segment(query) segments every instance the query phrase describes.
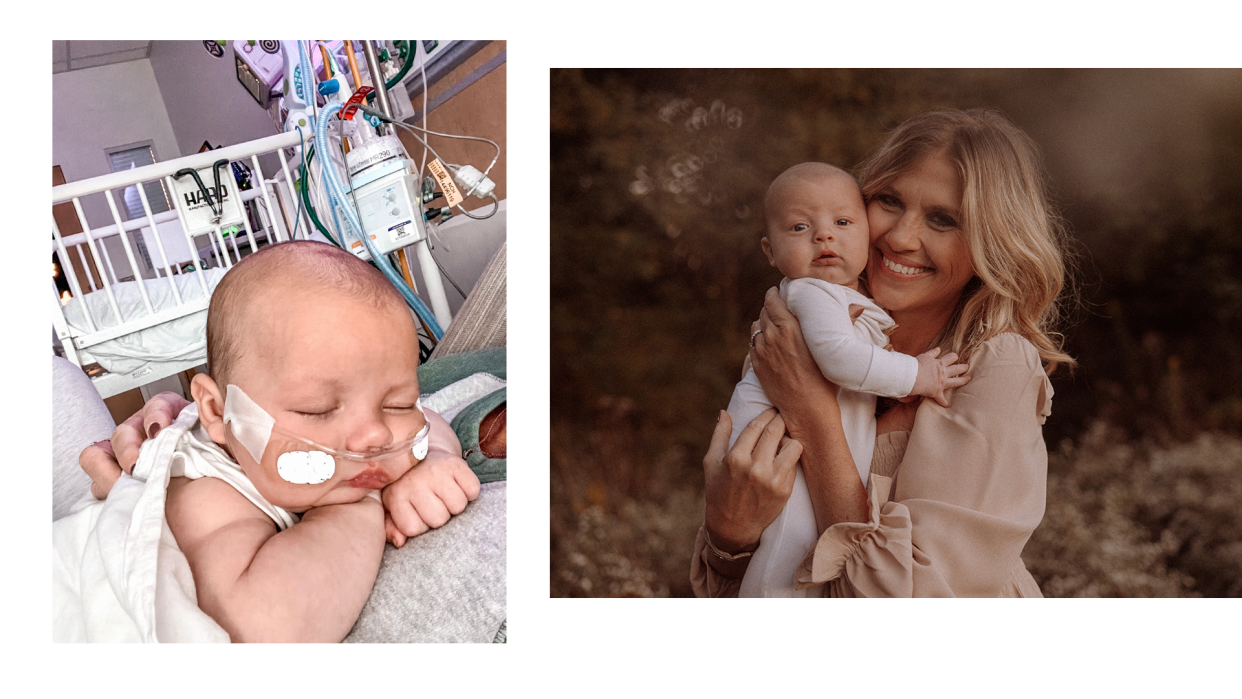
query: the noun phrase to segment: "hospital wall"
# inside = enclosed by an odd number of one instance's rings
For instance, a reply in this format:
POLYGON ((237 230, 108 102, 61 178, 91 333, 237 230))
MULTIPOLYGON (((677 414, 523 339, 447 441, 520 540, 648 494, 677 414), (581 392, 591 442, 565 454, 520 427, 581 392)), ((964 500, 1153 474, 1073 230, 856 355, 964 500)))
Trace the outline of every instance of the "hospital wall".
MULTIPOLYGON (((60 165, 67 182, 79 181, 111 172, 105 149, 151 140, 157 160, 173 159, 181 155, 159 86, 149 60, 145 59, 53 74, 53 165, 60 165)), ((114 224, 111 213, 102 194, 83 198, 81 203, 89 225, 93 228, 114 224)), ((131 272, 118 238, 107 240, 110 256, 120 277, 128 276, 131 272)))

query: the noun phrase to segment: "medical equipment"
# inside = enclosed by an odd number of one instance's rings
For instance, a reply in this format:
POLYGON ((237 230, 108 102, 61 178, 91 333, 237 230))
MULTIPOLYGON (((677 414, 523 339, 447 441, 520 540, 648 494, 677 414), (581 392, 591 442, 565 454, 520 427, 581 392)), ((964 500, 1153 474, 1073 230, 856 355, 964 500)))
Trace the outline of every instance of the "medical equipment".
MULTIPOLYGON (((402 127, 426 146, 426 136, 484 140, 488 139, 439 133, 403 123, 363 103, 352 121, 338 118, 340 103, 371 71, 358 68, 347 42, 242 42, 231 42, 254 84, 248 84, 239 68, 239 79, 262 105, 258 82, 267 87, 271 105, 293 106, 292 118, 283 114, 284 134, 53 188, 53 203, 72 201, 82 233, 62 236, 54 223, 53 250, 65 264, 72 297, 63 311, 59 292, 53 325, 67 359, 87 368, 100 393, 106 397, 203 364, 202 325, 219 268, 228 269, 247 252, 294 237, 321 239, 351 250, 380 269, 421 319, 430 351, 452 319, 439 265, 429 247, 450 211, 435 201, 446 187, 424 187, 423 169, 390 130, 402 127), (110 190, 128 187, 139 197, 145 217, 122 222, 110 190), (91 229, 79 199, 106 197, 115 225, 91 229), (162 179, 176 203, 174 211, 152 214, 143 184, 162 179), (223 165, 249 160, 252 188, 241 188, 223 165), (406 256, 410 245, 422 274, 426 304, 420 297, 406 256), (279 158, 277 176, 267 180, 257 158, 265 154, 279 158), (144 264, 143 248, 151 248, 150 264, 144 264), (158 333, 157 353, 147 347, 158 333), (270 60, 280 58, 279 78, 270 60), (326 65, 330 80, 319 80, 326 65), (102 292, 86 303, 87 292, 102 292), (283 83, 283 93, 270 90, 283 83)), ((378 52, 404 53, 402 66, 374 64, 373 71, 387 76, 376 92, 399 83, 417 57, 425 64, 455 42, 438 42, 431 57, 413 40, 378 52)), ((450 173, 464 192, 487 197, 493 184, 486 177, 497 158, 480 173, 474 166, 448 163, 437 157, 430 165, 450 173)), ((458 204, 457 211, 472 218, 487 218, 473 215, 458 204)))
POLYGON ((275 419, 253 400, 238 386, 229 383, 226 392, 223 420, 234 436, 245 448, 256 463, 262 463, 265 455, 275 455, 279 476, 288 482, 298 484, 319 484, 331 479, 337 470, 337 462, 353 462, 352 471, 361 465, 391 473, 404 472, 408 465, 395 463, 392 468, 385 467, 391 459, 412 457, 417 461, 424 459, 428 453, 430 427, 419 398, 414 406, 422 417, 422 425, 413 436, 364 453, 326 446, 276 426, 275 419))
POLYGON ((244 215, 237 185, 231 167, 222 181, 220 170, 229 166, 229 160, 219 158, 210 167, 199 170, 192 168, 184 168, 173 175, 173 195, 178 198, 178 207, 184 206, 184 218, 187 230, 191 236, 210 232, 216 228, 232 227, 242 222, 244 215), (203 176, 210 176, 214 186, 209 187, 204 184, 203 176))

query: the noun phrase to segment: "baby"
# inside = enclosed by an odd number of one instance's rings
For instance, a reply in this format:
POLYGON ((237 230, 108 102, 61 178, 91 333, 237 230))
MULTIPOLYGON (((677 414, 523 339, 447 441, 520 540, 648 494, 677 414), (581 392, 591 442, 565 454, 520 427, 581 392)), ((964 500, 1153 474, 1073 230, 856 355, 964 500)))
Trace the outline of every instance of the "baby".
POLYGON ((208 315, 207 342, 211 375, 195 375, 191 388, 200 422, 176 447, 165 509, 168 524, 193 573, 199 607, 225 629, 233 640, 341 640, 353 626, 376 579, 386 538, 400 546, 407 534, 442 524, 479 494, 479 481, 462 459, 456 435, 442 418, 421 408, 417 373, 419 357, 415 324, 401 296, 380 273, 351 254, 325 244, 302 241, 275 245, 245 258, 226 275, 213 294, 208 315))
MULTIPOLYGON (((888 345, 887 331, 896 326, 888 315, 860 291, 859 277, 871 251, 866 209, 858 183, 844 170, 822 163, 803 163, 787 169, 770 185, 764 201, 766 234, 760 243, 772 266, 784 273, 779 292, 798 320, 807 345, 824 375, 841 388, 838 395, 843 429, 860 478, 866 483, 876 438, 875 397, 933 396, 942 401, 944 389, 964 384, 966 365, 954 365, 955 354, 938 357, 939 349, 913 357, 883 349, 888 345)), ((814 512, 802 470, 799 465, 793 491, 779 517, 766 528, 741 584, 740 596, 772 597, 817 596, 822 588, 796 590, 793 573, 819 537, 814 512)), ((730 447, 750 421, 772 405, 751 369, 734 391, 728 410, 733 426, 730 447)))

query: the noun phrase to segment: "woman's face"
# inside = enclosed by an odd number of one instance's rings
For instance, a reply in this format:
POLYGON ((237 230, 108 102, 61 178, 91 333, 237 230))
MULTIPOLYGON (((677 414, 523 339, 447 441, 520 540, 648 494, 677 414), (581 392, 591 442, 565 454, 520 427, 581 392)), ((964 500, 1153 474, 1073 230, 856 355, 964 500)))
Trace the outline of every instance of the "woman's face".
POLYGON ((879 306, 904 316, 907 324, 915 320, 912 316, 926 314, 929 321, 943 315, 946 321, 974 273, 970 255, 960 225, 961 219, 962 186, 954 166, 942 151, 926 157, 872 197, 867 209, 872 247, 867 267, 870 290, 879 306))

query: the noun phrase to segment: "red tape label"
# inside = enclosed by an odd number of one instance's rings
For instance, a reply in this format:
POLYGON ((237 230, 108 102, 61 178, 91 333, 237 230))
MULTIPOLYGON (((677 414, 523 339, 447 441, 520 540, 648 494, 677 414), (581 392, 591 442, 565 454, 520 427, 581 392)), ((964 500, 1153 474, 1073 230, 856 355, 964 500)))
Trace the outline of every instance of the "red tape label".
POLYGON ((358 105, 362 103, 368 94, 374 91, 373 87, 364 85, 357 90, 347 101, 345 107, 343 107, 340 113, 340 118, 345 119, 352 120, 355 114, 358 110, 358 105))

